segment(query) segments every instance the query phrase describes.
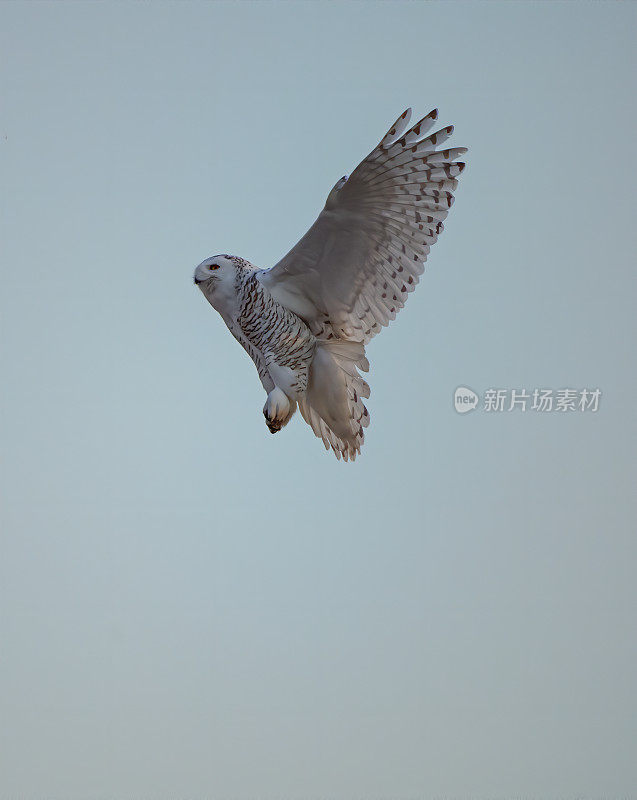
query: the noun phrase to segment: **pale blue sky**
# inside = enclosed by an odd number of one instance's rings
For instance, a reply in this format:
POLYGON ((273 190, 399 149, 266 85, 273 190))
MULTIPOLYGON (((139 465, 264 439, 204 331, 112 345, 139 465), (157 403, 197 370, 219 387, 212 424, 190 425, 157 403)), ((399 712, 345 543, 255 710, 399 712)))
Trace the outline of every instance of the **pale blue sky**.
POLYGON ((179 3, 15 3, 0 4, 2 245, 2 470, 0 798, 428 798, 637 796, 635 379, 635 92, 637 5, 628 3, 179 3), (442 124, 455 123, 454 144, 471 147, 457 200, 419 288, 395 323, 369 346, 372 419, 362 457, 354 464, 337 463, 299 418, 273 438, 260 415, 265 396, 250 361, 191 283, 193 267, 213 252, 237 253, 264 267, 276 262, 312 223, 335 179, 352 170, 407 104, 421 115, 438 105, 442 124), (460 383, 475 388, 600 387, 604 393, 598 414, 455 414, 451 394, 460 383))

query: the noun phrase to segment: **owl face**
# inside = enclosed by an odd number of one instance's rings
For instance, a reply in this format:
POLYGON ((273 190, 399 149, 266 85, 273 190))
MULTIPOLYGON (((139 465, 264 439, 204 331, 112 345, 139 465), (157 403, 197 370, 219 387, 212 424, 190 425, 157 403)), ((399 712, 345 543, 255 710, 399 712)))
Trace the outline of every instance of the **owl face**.
POLYGON ((207 259, 197 266, 194 275, 194 283, 198 285, 209 282, 210 286, 223 281, 231 277, 234 278, 235 269, 232 260, 226 255, 217 255, 207 259))

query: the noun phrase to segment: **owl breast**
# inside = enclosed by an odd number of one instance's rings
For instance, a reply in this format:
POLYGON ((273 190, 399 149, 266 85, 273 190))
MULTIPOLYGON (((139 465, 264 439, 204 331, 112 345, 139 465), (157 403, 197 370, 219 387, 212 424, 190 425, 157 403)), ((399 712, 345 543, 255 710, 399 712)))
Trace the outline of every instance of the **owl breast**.
POLYGON ((239 312, 236 320, 245 341, 244 345, 252 357, 258 369, 265 367, 273 382, 291 396, 297 396, 304 393, 307 387, 308 372, 317 341, 304 321, 274 300, 267 289, 258 281, 254 272, 237 275, 238 281, 239 312))

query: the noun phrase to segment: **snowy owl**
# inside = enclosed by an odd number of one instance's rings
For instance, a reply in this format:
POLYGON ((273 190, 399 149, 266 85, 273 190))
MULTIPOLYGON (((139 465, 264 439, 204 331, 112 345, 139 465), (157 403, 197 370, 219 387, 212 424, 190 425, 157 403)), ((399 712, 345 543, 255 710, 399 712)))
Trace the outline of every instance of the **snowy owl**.
POLYGON ((395 317, 418 282, 431 246, 442 230, 464 162, 456 161, 468 148, 437 149, 452 135, 453 125, 427 136, 438 117, 437 108, 407 130, 411 112, 409 108, 399 117, 375 149, 350 174, 337 181, 316 221, 289 253, 271 269, 259 269, 241 257, 223 254, 208 258, 195 269, 194 282, 253 360, 267 396, 263 412, 268 429, 274 434, 282 429, 298 409, 317 437, 340 458, 354 460, 362 445, 370 416, 363 402, 371 392, 358 371, 369 371, 364 345, 395 317))

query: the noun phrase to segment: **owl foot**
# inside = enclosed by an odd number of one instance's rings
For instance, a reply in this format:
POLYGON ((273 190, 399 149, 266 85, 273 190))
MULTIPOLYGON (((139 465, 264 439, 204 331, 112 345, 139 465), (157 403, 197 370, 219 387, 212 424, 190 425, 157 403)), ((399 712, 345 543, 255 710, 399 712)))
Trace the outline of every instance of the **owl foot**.
POLYGON ((291 415, 291 407, 289 399, 286 395, 280 388, 276 386, 268 395, 263 411, 267 426, 271 433, 278 433, 287 422, 291 415))
POLYGON ((263 415, 267 426, 270 433, 277 433, 286 425, 296 410, 296 400, 291 400, 282 389, 277 386, 270 392, 263 408, 263 415))

